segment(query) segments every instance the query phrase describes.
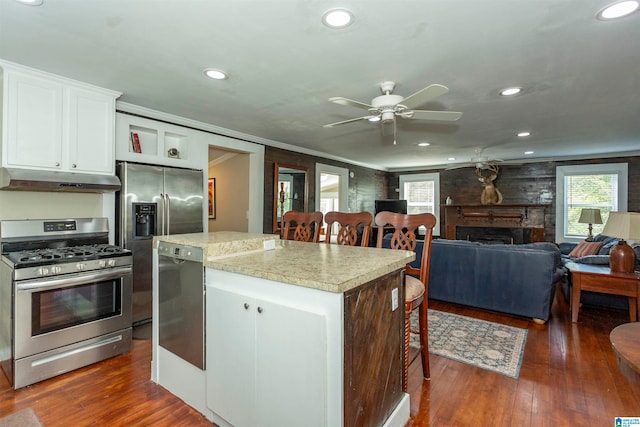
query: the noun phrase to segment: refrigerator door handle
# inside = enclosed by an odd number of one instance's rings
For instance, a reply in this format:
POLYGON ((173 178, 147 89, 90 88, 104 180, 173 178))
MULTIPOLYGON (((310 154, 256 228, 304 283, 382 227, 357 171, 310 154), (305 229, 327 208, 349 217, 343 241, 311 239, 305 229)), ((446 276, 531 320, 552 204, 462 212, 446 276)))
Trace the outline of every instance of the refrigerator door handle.
POLYGON ((166 235, 170 235, 170 198, 169 194, 165 193, 164 198, 165 196, 165 202, 166 222, 166 235))
POLYGON ((162 218, 160 226, 160 235, 166 235, 166 229, 165 225, 166 217, 166 208, 165 197, 164 193, 160 193, 160 198, 162 202, 161 205, 161 211, 162 213, 161 218, 162 218))

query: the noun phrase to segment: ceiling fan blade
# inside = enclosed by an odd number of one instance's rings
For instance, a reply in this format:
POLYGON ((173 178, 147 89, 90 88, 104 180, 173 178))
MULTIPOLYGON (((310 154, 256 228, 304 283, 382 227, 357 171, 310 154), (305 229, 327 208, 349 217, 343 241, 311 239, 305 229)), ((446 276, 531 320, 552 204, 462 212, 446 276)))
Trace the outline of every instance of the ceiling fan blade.
POLYGON ((455 121, 459 120, 462 116, 462 112, 444 111, 415 110, 413 110, 411 115, 408 116, 409 118, 414 119, 424 120, 445 121, 455 121))
POLYGON ((447 87, 439 84, 432 84, 413 94, 405 98, 401 103, 409 109, 412 109, 422 105, 429 101, 446 93, 450 90, 447 87))
POLYGON ((466 163, 461 163, 463 164, 456 164, 449 167, 445 168, 445 170, 451 170, 463 168, 474 166, 474 165, 466 163))
POLYGON ((376 116, 369 115, 369 116, 360 117, 337 122, 323 125, 323 127, 328 128, 330 128, 339 125, 353 122, 361 120, 367 120, 372 118, 376 116))
POLYGON ((357 108, 368 110, 374 107, 371 107, 373 106, 361 102, 341 97, 332 97, 328 99, 331 102, 333 102, 341 105, 350 106, 357 108))

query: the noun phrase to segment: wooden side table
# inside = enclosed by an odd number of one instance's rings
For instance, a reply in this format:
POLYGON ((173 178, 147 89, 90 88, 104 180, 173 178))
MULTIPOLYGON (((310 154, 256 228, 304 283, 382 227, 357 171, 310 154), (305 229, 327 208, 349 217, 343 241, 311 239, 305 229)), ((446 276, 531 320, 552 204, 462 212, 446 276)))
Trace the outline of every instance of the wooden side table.
POLYGON ((617 356, 619 368, 628 379, 633 383, 640 385, 640 322, 623 324, 617 327, 610 333, 610 340, 613 348, 617 356))
POLYGON ((629 297, 629 310, 630 320, 634 323, 637 319, 637 314, 640 309, 640 300, 639 296, 640 288, 640 275, 638 272, 629 274, 611 272, 610 267, 599 266, 569 262, 565 265, 570 271, 572 284, 571 297, 571 304, 572 322, 576 323, 578 320, 581 290, 625 296, 629 297))

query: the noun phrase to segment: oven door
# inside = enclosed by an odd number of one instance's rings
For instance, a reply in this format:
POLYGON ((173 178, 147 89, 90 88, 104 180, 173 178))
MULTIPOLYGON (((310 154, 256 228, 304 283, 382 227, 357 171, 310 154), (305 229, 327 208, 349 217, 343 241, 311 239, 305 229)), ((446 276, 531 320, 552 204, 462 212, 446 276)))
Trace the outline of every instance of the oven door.
POLYGON ((131 327, 131 266, 41 279, 26 280, 16 283, 14 337, 14 357, 17 359, 131 327))

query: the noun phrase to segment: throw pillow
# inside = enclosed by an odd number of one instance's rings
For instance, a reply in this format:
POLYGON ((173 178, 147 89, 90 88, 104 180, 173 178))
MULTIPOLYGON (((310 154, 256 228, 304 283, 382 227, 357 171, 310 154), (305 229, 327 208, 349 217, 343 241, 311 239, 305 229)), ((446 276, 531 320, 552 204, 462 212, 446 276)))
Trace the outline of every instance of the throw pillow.
POLYGON ((569 257, 578 258, 590 255, 596 255, 604 243, 600 242, 588 242, 584 241, 579 243, 569 254, 569 257))

